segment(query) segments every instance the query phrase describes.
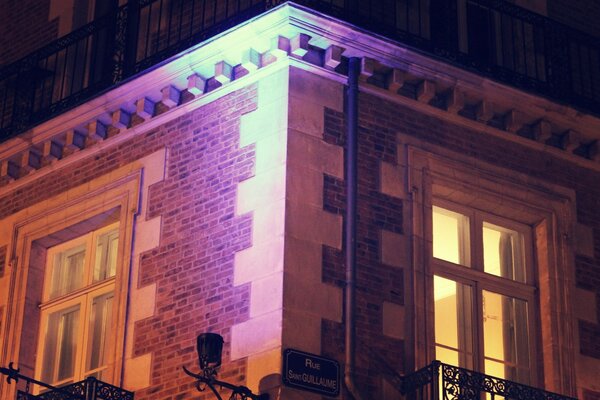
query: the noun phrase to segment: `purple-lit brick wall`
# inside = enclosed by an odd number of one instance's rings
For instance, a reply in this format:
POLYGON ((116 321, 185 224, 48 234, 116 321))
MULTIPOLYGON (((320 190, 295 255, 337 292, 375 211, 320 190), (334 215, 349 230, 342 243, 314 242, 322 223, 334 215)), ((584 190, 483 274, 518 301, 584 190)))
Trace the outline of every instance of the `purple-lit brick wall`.
MULTIPOLYGON (((197 366, 195 339, 198 332, 211 331, 223 334, 226 343, 224 360, 229 360, 230 326, 247 320, 249 312, 249 286, 233 287, 233 258, 235 252, 251 245, 251 216, 235 216, 236 189, 239 182, 252 176, 254 169, 254 146, 239 147, 240 116, 256 108, 256 86, 251 86, 228 95, 152 130, 80 161, 76 164, 39 178, 0 199, 0 219, 101 176, 163 148, 168 152, 165 179, 148 188, 148 213, 139 218, 161 217, 160 246, 141 255, 139 281, 132 284, 142 286, 156 283, 156 308, 154 316, 137 322, 133 340, 134 356, 152 353, 151 386, 135 393, 137 400, 159 400, 197 395, 192 380, 182 373, 181 365, 197 366)), ((245 383, 245 361, 226 363, 220 376, 232 382, 245 383)))

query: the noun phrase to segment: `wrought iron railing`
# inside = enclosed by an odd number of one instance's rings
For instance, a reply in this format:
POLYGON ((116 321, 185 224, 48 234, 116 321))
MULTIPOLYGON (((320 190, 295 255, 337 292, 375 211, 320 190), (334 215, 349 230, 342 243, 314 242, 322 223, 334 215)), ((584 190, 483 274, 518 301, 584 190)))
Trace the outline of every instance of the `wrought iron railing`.
POLYGON ((508 400, 577 400, 574 398, 561 395, 523 384, 458 367, 435 361, 430 365, 404 377, 400 389, 401 393, 408 399, 415 400, 481 400, 486 399, 493 400, 497 398, 508 400))
POLYGON ((86 380, 63 386, 54 390, 50 390, 37 395, 33 395, 28 391, 18 391, 16 400, 134 400, 134 393, 106 383, 89 376, 86 380))
POLYGON ((24 381, 24 390, 18 390, 16 400, 134 400, 134 393, 96 379, 95 377, 91 376, 82 381, 57 387, 42 381, 40 381, 20 373, 20 368, 15 368, 13 362, 10 362, 8 367, 0 367, 0 375, 4 375, 8 384, 17 384, 24 381), (40 390, 41 394, 33 395, 34 390, 40 390))
MULTIPOLYGON (((600 116, 600 40, 502 0, 296 0, 295 2, 390 38, 413 48, 488 77, 554 99, 600 116)), ((0 142, 83 102, 117 84, 198 43, 283 2, 278 0, 138 0, 132 1, 66 36, 12 64, 0 69, 0 142)))

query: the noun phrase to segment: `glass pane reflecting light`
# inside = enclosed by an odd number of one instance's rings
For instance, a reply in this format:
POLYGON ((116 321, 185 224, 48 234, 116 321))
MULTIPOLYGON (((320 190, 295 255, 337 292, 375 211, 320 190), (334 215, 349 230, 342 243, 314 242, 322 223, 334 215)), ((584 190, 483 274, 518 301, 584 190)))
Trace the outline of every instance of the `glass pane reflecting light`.
MULTIPOLYGON (((436 358, 443 362, 469 369, 476 369, 493 376, 525 384, 531 384, 529 315, 528 300, 533 302, 533 286, 526 288, 520 283, 527 283, 525 248, 527 227, 520 231, 488 222, 486 218, 496 221, 502 219, 476 210, 470 211, 468 215, 434 206, 432 216, 434 310, 435 314, 435 348, 436 358)), ((506 225, 512 227, 521 226, 507 220, 506 225)))
POLYGON ((79 306, 49 314, 48 325, 44 349, 44 359, 42 375, 42 380, 49 382, 62 382, 66 380, 72 380, 75 368, 75 359, 77 351, 77 335, 79 320, 79 306))
POLYGON ((80 288, 83 286, 84 270, 84 266, 86 250, 85 244, 74 247, 58 253, 55 255, 53 264, 49 298, 52 299, 71 292, 80 288))
POLYGON ((114 335, 113 309, 115 305, 115 280, 118 256, 119 236, 119 227, 117 223, 113 223, 69 241, 48 249, 47 267, 48 271, 44 304, 40 305, 42 311, 40 328, 41 338, 38 348, 40 355, 36 362, 36 376, 44 382, 58 386, 84 379, 90 376, 103 380, 110 379, 112 354, 117 340, 114 335))
POLYGON ((434 296, 436 359, 449 364, 472 368, 473 346, 472 301, 472 287, 434 275, 434 296))
MULTIPOLYGON (((113 293, 109 293, 93 298, 89 323, 89 335, 87 357, 88 355, 87 366, 87 374, 88 376, 100 369, 105 367, 107 360, 107 352, 109 348, 108 343, 110 339, 110 335, 112 326, 112 317, 113 293)), ((102 379, 99 373, 95 374, 98 379, 102 379)))
POLYGON ((528 384, 529 380, 529 342, 527 301, 483 290, 483 316, 485 373, 502 378, 528 384))
POLYGON ((433 206, 433 256, 438 259, 444 260, 452 263, 466 266, 470 266, 470 258, 469 254, 470 250, 469 241, 469 218, 464 215, 435 206, 433 206))
POLYGON ((104 280, 115 275, 116 267, 116 262, 118 246, 118 230, 115 229, 98 236, 96 240, 95 260, 94 267, 94 276, 93 281, 96 282, 104 280))
POLYGON ((524 241, 523 234, 503 227, 484 222, 483 227, 484 270, 486 273, 521 282, 525 282, 526 280, 524 257, 524 241))

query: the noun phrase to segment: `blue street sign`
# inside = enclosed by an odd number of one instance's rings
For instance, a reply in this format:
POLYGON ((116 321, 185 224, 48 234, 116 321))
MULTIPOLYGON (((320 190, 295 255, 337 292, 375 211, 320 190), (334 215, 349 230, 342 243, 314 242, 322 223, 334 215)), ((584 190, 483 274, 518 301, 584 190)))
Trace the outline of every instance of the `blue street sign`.
POLYGON ((334 360, 324 358, 320 356, 291 349, 285 349, 283 356, 283 383, 287 386, 295 388, 314 392, 328 396, 335 397, 339 395, 340 391, 340 370, 339 363, 334 360))

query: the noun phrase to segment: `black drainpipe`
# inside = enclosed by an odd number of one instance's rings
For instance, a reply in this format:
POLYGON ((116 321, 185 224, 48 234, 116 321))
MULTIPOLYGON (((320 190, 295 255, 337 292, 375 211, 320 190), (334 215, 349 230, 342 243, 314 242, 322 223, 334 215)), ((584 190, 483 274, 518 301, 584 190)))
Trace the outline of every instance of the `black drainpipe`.
POLYGON ((355 313, 356 291, 356 260, 357 182, 357 141, 358 119, 358 80, 360 72, 360 58, 353 57, 349 59, 348 76, 348 86, 346 92, 346 117, 347 133, 346 142, 347 146, 346 163, 346 190, 347 194, 345 236, 346 285, 345 296, 345 351, 346 355, 344 380, 347 389, 355 400, 363 400, 354 382, 355 368, 355 344, 356 332, 355 313))

